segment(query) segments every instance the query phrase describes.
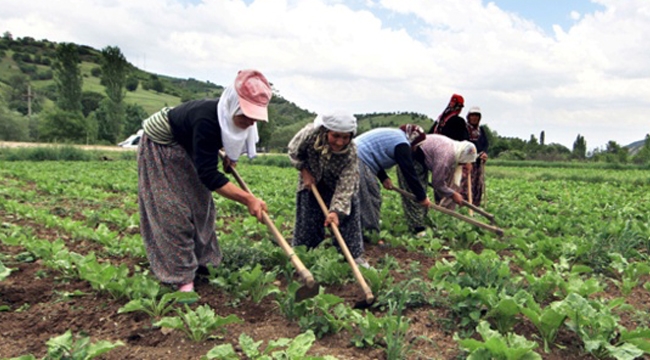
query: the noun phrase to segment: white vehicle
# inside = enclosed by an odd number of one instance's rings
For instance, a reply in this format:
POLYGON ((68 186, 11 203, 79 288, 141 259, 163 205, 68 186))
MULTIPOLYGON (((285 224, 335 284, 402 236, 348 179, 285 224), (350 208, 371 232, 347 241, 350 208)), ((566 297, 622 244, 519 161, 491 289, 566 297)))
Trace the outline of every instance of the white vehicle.
POLYGON ((141 129, 137 131, 137 133, 130 136, 125 140, 119 143, 118 142, 118 146, 128 148, 137 148, 140 140, 143 134, 143 130, 141 129))

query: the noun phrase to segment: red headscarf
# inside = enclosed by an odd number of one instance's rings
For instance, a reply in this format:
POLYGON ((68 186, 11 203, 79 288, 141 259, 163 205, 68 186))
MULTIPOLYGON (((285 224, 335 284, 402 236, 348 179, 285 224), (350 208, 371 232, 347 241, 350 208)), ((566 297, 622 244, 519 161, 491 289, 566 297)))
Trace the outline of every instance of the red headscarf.
POLYGON ((461 95, 453 94, 448 105, 442 114, 441 113, 436 121, 433 133, 436 134, 440 134, 442 129, 446 123, 451 117, 459 115, 461 111, 464 106, 464 99, 461 95))

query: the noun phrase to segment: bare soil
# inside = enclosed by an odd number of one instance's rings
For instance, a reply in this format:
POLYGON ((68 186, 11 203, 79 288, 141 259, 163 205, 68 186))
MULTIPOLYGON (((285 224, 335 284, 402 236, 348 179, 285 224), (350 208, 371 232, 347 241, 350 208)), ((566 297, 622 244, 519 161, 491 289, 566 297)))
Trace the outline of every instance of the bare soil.
MULTIPOLYGON (((197 305, 207 304, 223 317, 233 313, 245 321, 241 324, 228 325, 226 334, 196 344, 177 331, 167 332, 153 326, 151 318, 141 313, 117 314, 126 301, 113 299, 94 290, 84 281, 63 279, 40 261, 24 262, 16 260, 24 249, 0 243, 0 254, 5 265, 16 270, 0 284, 0 307, 7 307, 8 311, 0 311, 0 358, 10 358, 28 354, 41 358, 47 353, 46 341, 69 330, 89 335, 93 341, 106 340, 112 342, 121 341, 125 344, 99 357, 110 360, 141 359, 198 359, 218 344, 231 343, 235 349, 241 352, 237 339, 242 332, 257 340, 264 340, 264 344, 282 337, 293 338, 301 333, 298 324, 283 317, 272 297, 268 297, 258 304, 245 300, 236 307, 228 305, 232 298, 203 280, 196 281, 196 290, 201 297, 197 305)), ((456 328, 447 308, 441 305, 408 309, 404 315, 409 319, 410 325, 407 340, 413 348, 407 359, 462 359, 464 355, 453 338, 456 328)), ((343 332, 317 339, 309 355, 332 355, 339 359, 386 359, 384 349, 379 347, 359 349, 350 344, 350 334, 343 332)), ((27 218, 23 218, 0 210, 0 224, 14 224, 33 229, 36 238, 53 241, 60 238, 65 239, 69 250, 82 254, 104 252, 98 244, 85 241, 74 241, 66 234, 46 227, 27 218)), ((449 255, 443 252, 433 257, 401 248, 387 248, 366 244, 366 255, 372 265, 387 254, 395 258, 404 269, 412 262, 418 262, 422 277, 426 279, 426 273, 435 263, 449 255)), ((544 353, 540 346, 536 351, 546 360, 594 359, 583 351, 580 338, 566 329, 562 329, 550 354, 544 353)), ((650 307, 650 294, 638 285, 626 299, 628 303, 640 312, 636 314, 623 313, 621 323, 630 329, 646 324, 650 307)), ((350 306, 363 298, 363 292, 355 282, 341 286, 329 287, 326 291, 344 299, 350 306)), ((541 344, 535 327, 523 318, 515 327, 515 332, 541 344)), ((140 260, 127 257, 118 257, 102 254, 112 264, 126 263, 130 268, 148 265, 140 260)), ((616 285, 609 284, 603 297, 610 298, 621 296, 616 285)), ((80 219, 82 215, 72 210, 64 215, 80 219)), ((398 282, 404 279, 403 273, 392 274, 398 282)), ((58 204, 61 208, 76 209, 72 204, 58 204)), ((482 252, 482 244, 476 244, 471 250, 482 252)), ((640 284, 650 279, 646 276, 640 284)), ((381 312, 373 310, 380 317, 381 312)))
MULTIPOLYGON (((209 304, 221 316, 234 314, 243 319, 245 323, 229 325, 225 335, 199 343, 190 342, 181 332, 166 332, 152 326, 151 318, 141 313, 118 314, 118 309, 126 303, 97 293, 86 282, 77 280, 65 281, 39 262, 9 262, 4 265, 17 269, 0 284, 0 305, 10 306, 11 311, 0 312, 0 334, 3 340, 0 344, 0 357, 9 358, 32 353, 39 358, 46 354, 46 341, 69 330, 89 335, 93 341, 106 340, 115 342, 119 340, 126 344, 103 355, 101 359, 119 360, 130 359, 198 359, 216 345, 230 342, 236 350, 240 350, 237 341, 239 334, 245 333, 257 340, 274 340, 282 337, 293 338, 301 333, 299 326, 283 317, 270 296, 258 304, 246 301, 235 307, 228 306, 230 297, 204 281, 197 281, 196 290, 201 296, 198 305, 209 304), (83 296, 70 296, 76 292, 82 292, 83 296)), ((408 359, 458 359, 464 357, 453 339, 454 329, 450 326, 446 309, 427 306, 408 310, 405 315, 410 319, 408 340, 413 347, 408 359)), ((317 340, 310 351, 310 355, 331 355, 341 359, 386 359, 383 348, 359 349, 351 345, 346 331, 317 340)), ((400 248, 383 248, 367 244, 366 253, 371 263, 389 254, 405 265, 417 260, 424 272, 435 263, 435 259, 400 248)), ((544 359, 588 359, 592 357, 581 354, 579 338, 567 331, 562 331, 551 354, 541 353, 544 359)), ((41 228, 25 219, 17 219, 12 215, 0 211, 0 223, 18 223, 22 226, 32 226, 40 238, 54 240, 61 236, 55 231, 41 228)), ((349 305, 363 299, 363 292, 354 282, 343 286, 329 288, 328 292, 344 298, 349 305)), ((96 244, 70 242, 69 250, 83 253, 98 251, 96 244)), ((533 340, 537 332, 531 324, 522 321, 515 330, 533 340)), ((11 255, 19 254, 23 249, 0 244, 0 253, 11 255)), ((113 263, 127 262, 130 266, 137 264, 132 258, 110 258, 113 263)), ((643 292, 639 292, 641 302, 648 308, 648 296, 643 292)))

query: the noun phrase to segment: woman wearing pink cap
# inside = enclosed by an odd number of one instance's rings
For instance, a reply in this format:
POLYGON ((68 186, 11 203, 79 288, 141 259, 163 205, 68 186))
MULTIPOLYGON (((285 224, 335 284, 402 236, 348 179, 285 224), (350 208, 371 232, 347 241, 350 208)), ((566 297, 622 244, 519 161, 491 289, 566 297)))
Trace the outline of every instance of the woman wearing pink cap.
POLYGON ((189 101, 173 108, 165 108, 143 121, 144 134, 138 146, 138 193, 140 216, 140 230, 152 271, 161 282, 176 286, 179 291, 193 291, 195 274, 198 269, 207 265, 218 266, 222 258, 215 230, 215 208, 211 192, 215 191, 222 196, 246 205, 250 214, 261 220, 266 204, 260 199, 232 184, 224 174, 218 170, 219 150, 225 149, 224 171, 234 167, 240 155, 246 151, 249 157, 255 156, 255 144, 258 139, 256 121, 268 121, 267 109, 272 93, 268 81, 260 72, 253 70, 241 70, 238 74, 233 85, 226 87, 220 98, 189 101))

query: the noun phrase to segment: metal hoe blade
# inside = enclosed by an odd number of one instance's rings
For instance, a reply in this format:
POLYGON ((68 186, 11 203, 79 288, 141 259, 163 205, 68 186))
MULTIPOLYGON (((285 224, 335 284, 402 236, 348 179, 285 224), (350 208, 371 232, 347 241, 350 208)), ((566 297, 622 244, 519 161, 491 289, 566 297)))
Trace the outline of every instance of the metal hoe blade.
POLYGON ((315 297, 319 293, 319 289, 320 287, 318 283, 315 283, 314 286, 310 287, 306 285, 304 285, 297 290, 295 298, 297 302, 300 302, 306 299, 315 297))
POLYGON ((356 302, 353 307, 355 309, 366 309, 371 307, 374 303, 374 298, 372 302, 370 302, 366 300, 361 300, 356 302))

